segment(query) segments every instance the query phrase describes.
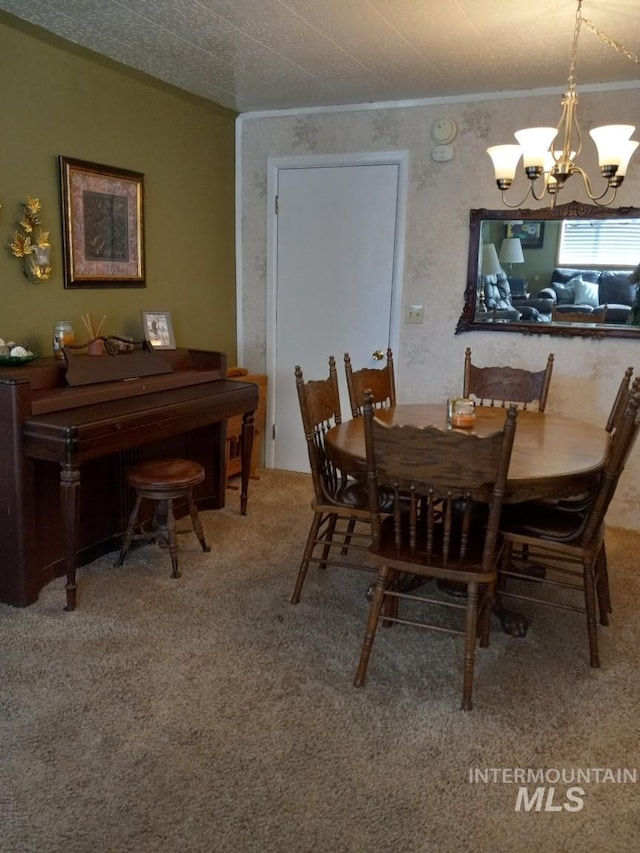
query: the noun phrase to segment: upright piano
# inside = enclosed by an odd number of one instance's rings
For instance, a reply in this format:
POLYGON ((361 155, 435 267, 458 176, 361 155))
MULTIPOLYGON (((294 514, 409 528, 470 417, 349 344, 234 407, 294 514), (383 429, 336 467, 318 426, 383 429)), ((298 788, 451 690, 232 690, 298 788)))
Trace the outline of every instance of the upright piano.
MULTIPOLYGON (((165 360, 165 372, 70 386, 67 376, 67 364, 52 357, 0 369, 0 601, 22 607, 37 601, 39 590, 55 577, 67 573, 66 609, 73 610, 76 603, 76 569, 103 554, 117 549, 133 504, 133 495, 125 480, 125 470, 136 461, 162 456, 183 456, 201 462, 207 474, 193 494, 200 509, 223 508, 225 499, 225 443, 227 418, 243 415, 241 513, 246 513, 250 462, 253 437, 253 414, 258 404, 258 386, 228 380, 225 353, 182 348, 153 353, 153 357, 165 360)), ((112 357, 104 354, 93 363, 112 357)))

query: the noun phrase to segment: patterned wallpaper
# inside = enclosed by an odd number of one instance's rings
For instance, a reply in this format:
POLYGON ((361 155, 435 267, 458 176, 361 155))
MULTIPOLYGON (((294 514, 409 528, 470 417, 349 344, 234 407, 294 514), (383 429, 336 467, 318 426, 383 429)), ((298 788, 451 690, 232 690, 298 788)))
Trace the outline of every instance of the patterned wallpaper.
MULTIPOLYGON (((560 114, 560 96, 541 96, 432 105, 240 117, 238 121, 241 149, 240 175, 242 339, 239 343, 241 362, 252 372, 266 372, 266 289, 267 157, 274 157, 399 150, 409 150, 410 166, 402 304, 425 304, 425 324, 401 326, 400 351, 395 356, 399 402, 441 400, 461 390, 464 349, 471 345, 476 363, 543 367, 549 352, 555 352, 555 365, 547 409, 559 414, 579 416, 604 426, 622 373, 631 364, 640 373, 640 341, 619 339, 603 340, 474 332, 453 334, 462 309, 466 277, 469 208, 502 208, 486 146, 511 141, 513 130, 525 126, 557 124, 560 114), (432 160, 431 126, 440 117, 452 118, 458 126, 454 158, 444 164, 432 160)), ((640 90, 581 94, 579 116, 583 128, 615 122, 628 122, 640 113, 640 90)), ((640 446, 629 461, 609 515, 611 524, 640 530, 640 446)), ((636 154, 615 205, 640 205, 640 154, 636 154)), ((596 177, 595 147, 587 136, 580 162, 596 177)), ((566 188, 563 201, 587 201, 575 176, 566 188)))

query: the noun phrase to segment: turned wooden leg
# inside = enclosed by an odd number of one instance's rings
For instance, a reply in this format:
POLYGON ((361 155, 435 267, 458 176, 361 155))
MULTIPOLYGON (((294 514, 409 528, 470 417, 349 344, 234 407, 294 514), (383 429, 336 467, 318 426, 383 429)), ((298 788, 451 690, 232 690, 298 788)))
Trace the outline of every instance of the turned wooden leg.
POLYGON ((61 465, 60 478, 60 494, 65 531, 66 585, 66 611, 73 611, 76 606, 76 590, 77 550, 79 515, 80 485, 80 470, 78 466, 61 465))
POLYGON ((248 492, 254 436, 254 418, 253 413, 244 414, 243 419, 241 434, 241 514, 246 516, 247 512, 248 492))

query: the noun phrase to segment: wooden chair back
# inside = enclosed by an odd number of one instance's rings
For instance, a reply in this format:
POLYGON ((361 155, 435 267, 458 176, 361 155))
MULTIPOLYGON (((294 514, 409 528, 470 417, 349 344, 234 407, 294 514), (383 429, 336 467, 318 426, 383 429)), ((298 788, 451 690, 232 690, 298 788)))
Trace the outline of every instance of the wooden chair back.
POLYGON ((636 390, 631 392, 623 415, 611 436, 607 456, 598 486, 593 493, 591 504, 585 515, 585 522, 581 532, 580 543, 585 547, 600 533, 606 514, 631 451, 635 443, 640 425, 640 417, 638 413, 640 405, 640 391, 636 390))
POLYGON ((342 422, 337 372, 335 359, 332 355, 329 359, 329 375, 326 379, 304 381, 302 368, 298 364, 295 368, 296 384, 316 500, 320 503, 334 501, 346 483, 346 476, 336 469, 327 456, 325 442, 326 433, 334 426, 342 422))
POLYGON ((590 324, 600 324, 606 322, 606 309, 596 312, 582 312, 577 310, 573 311, 559 311, 555 308, 552 313, 552 322, 564 322, 590 324))
POLYGON ((485 437, 460 430, 443 430, 435 426, 387 425, 376 418, 372 396, 366 393, 364 404, 364 417, 369 505, 372 530, 372 552, 380 548, 383 515, 380 510, 380 490, 384 489, 393 493, 395 543, 398 557, 402 554, 406 560, 424 564, 425 556, 429 566, 459 570, 473 562, 487 572, 493 571, 501 508, 516 426, 517 408, 511 405, 506 414, 504 429, 485 437), (475 500, 488 503, 488 514, 479 552, 471 530, 478 509, 475 500))
POLYGON ((371 389, 373 404, 376 408, 396 405, 396 396, 393 357, 391 349, 387 349, 386 356, 386 365, 382 368, 363 368, 357 371, 353 371, 350 357, 348 353, 344 353, 345 372, 352 416, 356 417, 362 414, 365 389, 371 389))
MULTIPOLYGON (((633 367, 629 366, 626 370, 623 376, 606 425, 607 432, 613 432, 620 423, 626 409, 632 389, 632 383, 631 379, 633 372, 633 367)), ((637 376, 633 383, 634 390, 640 390, 640 380, 637 376)))
POLYGON ((497 404, 503 407, 511 403, 519 404, 523 409, 527 409, 531 403, 538 401, 538 411, 543 412, 546 406, 554 362, 554 354, 549 354, 545 369, 538 371, 531 371, 507 366, 501 367, 478 367, 471 362, 471 348, 467 347, 465 353, 463 391, 463 397, 474 397, 480 404, 493 406, 497 404))

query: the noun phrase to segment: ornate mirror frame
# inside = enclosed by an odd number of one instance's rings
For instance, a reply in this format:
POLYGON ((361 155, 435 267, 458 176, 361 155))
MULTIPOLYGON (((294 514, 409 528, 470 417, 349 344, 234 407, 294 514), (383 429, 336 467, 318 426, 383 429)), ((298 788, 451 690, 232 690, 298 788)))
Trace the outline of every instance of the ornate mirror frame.
MULTIPOLYGON (((479 320, 477 310, 479 294, 479 264, 482 223, 486 220, 508 221, 512 220, 539 221, 574 219, 640 219, 640 207, 603 208, 592 205, 571 202, 554 208, 528 209, 503 209, 499 210, 479 209, 470 209, 468 268, 463 311, 456 328, 456 334, 468 331, 517 332, 524 334, 542 334, 566 336, 640 338, 640 326, 585 323, 586 324, 525 322, 519 321, 483 322, 479 320)), ((640 262, 640 246, 637 253, 640 262)))

